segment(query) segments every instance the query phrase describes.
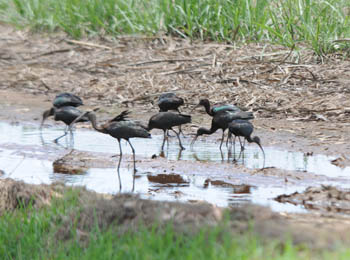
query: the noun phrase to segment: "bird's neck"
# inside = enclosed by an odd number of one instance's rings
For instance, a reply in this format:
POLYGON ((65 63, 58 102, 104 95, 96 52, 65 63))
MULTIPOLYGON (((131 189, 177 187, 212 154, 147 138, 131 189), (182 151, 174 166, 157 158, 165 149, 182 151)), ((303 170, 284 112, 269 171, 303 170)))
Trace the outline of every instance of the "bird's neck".
POLYGON ((210 108, 210 103, 208 103, 210 102, 206 103, 203 105, 205 108, 206 113, 211 116, 213 116, 213 114, 210 109, 211 107, 210 108))
POLYGON ((90 117, 90 120, 93 128, 97 131, 102 133, 106 133, 105 129, 101 127, 98 127, 97 123, 96 122, 96 118, 97 117, 94 116, 90 117))
POLYGON ((246 137, 246 140, 250 143, 255 142, 251 137, 251 135, 250 135, 246 137))

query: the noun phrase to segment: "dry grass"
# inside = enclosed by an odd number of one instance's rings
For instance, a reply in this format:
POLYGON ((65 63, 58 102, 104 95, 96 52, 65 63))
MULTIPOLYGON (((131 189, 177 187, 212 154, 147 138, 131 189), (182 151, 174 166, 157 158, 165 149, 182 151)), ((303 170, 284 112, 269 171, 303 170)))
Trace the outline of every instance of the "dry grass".
POLYGON ((221 44, 192 42, 177 38, 132 36, 118 37, 117 40, 101 39, 74 41, 67 39, 66 35, 60 34, 48 36, 36 35, 2 26, 0 41, 0 63, 2 83, 0 88, 13 88, 34 93, 49 93, 51 99, 55 92, 71 91, 80 95, 91 105, 98 105, 106 107, 123 104, 129 106, 144 106, 145 113, 155 109, 152 104, 162 92, 173 91, 184 97, 189 105, 197 103, 200 98, 208 97, 211 101, 233 103, 252 111, 256 111, 259 117, 271 117, 282 118, 287 117, 298 120, 335 120, 348 121, 347 114, 350 110, 350 98, 348 84, 350 76, 349 62, 334 54, 322 62, 308 50, 292 50, 277 46, 259 45, 236 46, 221 44))

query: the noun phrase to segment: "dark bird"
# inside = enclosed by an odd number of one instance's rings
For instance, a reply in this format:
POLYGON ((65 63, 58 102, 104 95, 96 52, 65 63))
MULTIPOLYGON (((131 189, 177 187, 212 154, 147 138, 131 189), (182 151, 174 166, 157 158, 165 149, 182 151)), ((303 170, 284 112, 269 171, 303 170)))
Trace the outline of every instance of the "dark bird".
POLYGON ((81 98, 71 93, 70 93, 64 92, 66 93, 61 93, 57 95, 56 96, 53 102, 53 107, 48 110, 44 111, 42 118, 41 127, 41 129, 43 125, 45 120, 50 116, 52 116, 55 114, 52 112, 52 108, 57 108, 55 109, 61 108, 66 106, 73 107, 77 107, 83 105, 81 98))
POLYGON ((205 110, 207 114, 213 117, 214 116, 218 113, 225 111, 237 112, 242 110, 238 107, 233 105, 223 105, 219 104, 217 105, 213 105, 212 108, 208 99, 201 99, 198 105, 196 105, 193 109, 193 110, 197 108, 197 107, 204 106, 205 110))
POLYGON ((171 92, 167 92, 160 95, 157 103, 160 109, 160 112, 166 112, 170 110, 174 110, 179 112, 180 114, 179 107, 185 104, 183 98, 178 97, 175 93, 171 92))
POLYGON ((236 119, 238 120, 234 120, 228 125, 229 131, 229 133, 234 135, 234 141, 238 136, 241 147, 241 151, 245 150, 244 149, 244 143, 242 144, 240 137, 244 137, 244 142, 246 140, 250 143, 254 142, 255 143, 259 146, 263 153, 264 159, 264 163, 265 161, 265 154, 263 148, 262 149, 260 138, 257 136, 251 137, 252 134, 254 130, 254 127, 252 123, 246 120, 236 119))
POLYGON ((201 127, 198 129, 195 137, 191 143, 191 146, 193 146, 195 142, 198 137, 205 134, 210 135, 214 133, 219 129, 222 129, 223 133, 222 132, 222 137, 220 145, 220 151, 221 149, 224 138, 224 134, 226 130, 228 127, 229 123, 236 119, 242 119, 246 120, 253 119, 254 117, 252 113, 252 112, 239 111, 235 112, 231 111, 223 111, 217 113, 213 116, 212 121, 211 128, 207 129, 203 127, 201 127))
POLYGON ((65 106, 70 106, 77 107, 83 105, 82 99, 74 94, 65 92, 66 93, 57 94, 53 102, 53 106, 57 108, 59 108, 65 106))
POLYGON ((185 149, 182 145, 181 140, 179 134, 172 128, 175 126, 180 126, 184 124, 192 122, 191 121, 191 116, 189 115, 179 114, 171 112, 160 112, 157 114, 152 116, 149 120, 148 126, 148 130, 157 129, 162 129, 164 133, 164 136, 161 150, 163 151, 165 140, 168 138, 166 134, 167 130, 172 130, 177 136, 179 143, 180 148, 183 150, 185 149))
MULTIPOLYGON (((170 110, 172 110, 176 111, 181 114, 179 107, 183 105, 185 103, 184 102, 183 98, 178 97, 175 93, 171 92, 167 92, 160 95, 157 103, 160 109, 160 112, 166 112, 170 110)), ((184 136, 183 131, 182 133, 181 124, 179 127, 179 135, 180 133, 184 136)))
POLYGON ((53 107, 49 110, 45 111, 43 115, 43 119, 42 123, 40 127, 41 129, 44 119, 50 116, 54 116, 54 120, 57 121, 61 121, 66 124, 66 126, 64 134, 55 139, 54 142, 56 142, 63 137, 67 135, 69 131, 72 133, 72 128, 69 128, 69 126, 73 121, 78 122, 85 122, 89 120, 86 116, 82 116, 83 114, 84 113, 75 107, 71 106, 65 106, 60 108, 53 107), (76 121, 74 121, 78 118, 80 118, 76 121))
MULTIPOLYGON (((129 144, 132 150, 133 155, 133 159, 134 173, 136 173, 135 150, 131 143, 129 139, 132 138, 151 138, 151 134, 147 131, 146 127, 137 122, 130 120, 126 120, 129 113, 128 111, 124 111, 120 114, 108 122, 103 124, 99 128, 96 121, 96 116, 93 112, 89 111, 84 113, 82 117, 86 116, 91 123, 93 128, 97 131, 102 133, 107 134, 117 139, 119 144, 120 156, 118 164, 118 172, 119 174, 120 165, 122 158, 122 150, 120 141, 122 139, 126 140, 129 144)), ((75 122, 74 121, 70 127, 72 127, 75 122)))

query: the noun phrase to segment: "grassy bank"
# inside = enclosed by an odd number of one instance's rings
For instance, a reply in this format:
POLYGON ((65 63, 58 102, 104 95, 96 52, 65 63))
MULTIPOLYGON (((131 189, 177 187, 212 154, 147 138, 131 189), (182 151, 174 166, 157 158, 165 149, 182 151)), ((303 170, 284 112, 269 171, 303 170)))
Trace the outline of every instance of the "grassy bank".
POLYGON ((26 208, 22 207, 14 211, 6 213, 0 217, 0 259, 144 259, 323 259, 347 259, 349 252, 343 251, 339 253, 313 252, 304 247, 303 248, 294 246, 289 242, 282 243, 277 241, 264 242, 250 233, 242 234, 235 234, 223 224, 213 228, 204 227, 197 232, 180 232, 169 225, 161 227, 156 224, 152 227, 145 227, 141 224, 132 231, 118 233, 119 228, 117 224, 102 228, 97 224, 88 232, 77 229, 79 216, 83 215, 82 206, 79 202, 79 191, 71 191, 65 193, 64 197, 53 201, 50 206, 39 209, 34 209, 30 206, 26 208))
POLYGON ((138 33, 147 34, 165 33, 185 37, 228 42, 257 42, 264 41, 275 44, 281 44, 289 47, 303 43, 320 55, 344 47, 339 42, 335 44, 334 40, 350 37, 350 3, 346 0, 330 0, 326 1, 314 0, 288 0, 284 1, 274 0, 205 0, 201 1, 193 0, 176 0, 172 1, 156 0, 145 1, 137 0, 60 0, 0 0, 1 19, 19 25, 29 26, 37 30, 46 30, 53 31, 60 28, 74 37, 78 38, 84 35, 105 34, 113 35, 138 33))

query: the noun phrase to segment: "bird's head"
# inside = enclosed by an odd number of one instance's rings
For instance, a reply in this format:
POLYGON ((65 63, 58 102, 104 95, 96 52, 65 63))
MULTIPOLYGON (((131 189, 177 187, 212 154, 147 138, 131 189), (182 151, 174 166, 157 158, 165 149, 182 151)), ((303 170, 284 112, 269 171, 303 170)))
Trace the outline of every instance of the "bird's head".
POLYGON ((252 141, 259 145, 260 147, 261 145, 261 141, 259 137, 258 136, 254 136, 252 139, 252 141))
POLYGON ((198 137, 199 136, 200 136, 206 133, 206 129, 202 127, 198 129, 197 132, 190 145, 191 147, 192 149, 193 147, 193 146, 198 137))
POLYGON ((49 117, 54 115, 55 109, 53 106, 52 108, 43 112, 41 125, 40 126, 41 129, 43 125, 45 120, 49 117))
POLYGON ((201 99, 198 105, 199 106, 206 106, 210 105, 209 100, 207 99, 201 99))
POLYGON ((193 108, 191 112, 195 110, 197 108, 201 106, 208 107, 210 107, 210 104, 208 99, 201 99, 199 103, 193 108))

